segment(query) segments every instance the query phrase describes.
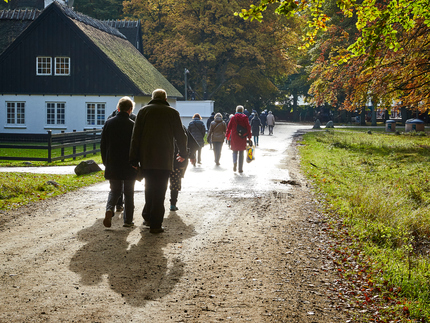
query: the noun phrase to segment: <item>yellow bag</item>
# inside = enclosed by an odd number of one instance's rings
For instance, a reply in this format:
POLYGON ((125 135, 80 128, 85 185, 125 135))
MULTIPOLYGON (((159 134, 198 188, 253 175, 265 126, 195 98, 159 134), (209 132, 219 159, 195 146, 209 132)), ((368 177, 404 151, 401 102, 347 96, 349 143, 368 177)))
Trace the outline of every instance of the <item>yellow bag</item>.
POLYGON ((247 163, 249 163, 253 160, 255 159, 254 152, 254 148, 252 144, 252 141, 249 141, 246 148, 247 153, 247 157, 246 159, 247 163))

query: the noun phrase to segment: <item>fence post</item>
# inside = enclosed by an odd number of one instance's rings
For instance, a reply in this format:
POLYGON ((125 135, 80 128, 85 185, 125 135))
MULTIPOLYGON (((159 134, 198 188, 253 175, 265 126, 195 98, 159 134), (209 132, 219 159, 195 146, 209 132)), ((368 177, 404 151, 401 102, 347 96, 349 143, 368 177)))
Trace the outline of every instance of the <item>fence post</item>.
MULTIPOLYGON (((87 157, 86 150, 87 145, 84 143, 83 148, 84 155, 83 155, 85 159, 87 157)), ((85 141, 87 140, 87 136, 86 133, 84 137, 85 141)), ((83 129, 84 133, 87 129, 83 129)))
MULTIPOLYGON (((64 157, 64 147, 62 147, 61 150, 61 157, 64 157)), ((64 136, 62 136, 61 139, 61 144, 64 144, 64 136)), ((63 134, 66 132, 63 130, 60 132, 63 134)), ((61 161, 64 162, 64 158, 62 158, 61 161)))
POLYGON ((48 163, 51 163, 52 161, 52 131, 50 130, 48 130, 48 163))
MULTIPOLYGON (((93 145, 93 151, 94 151, 93 155, 96 155, 96 152, 95 152, 97 144, 94 142, 93 145)), ((94 132, 94 139, 96 139, 97 135, 96 128, 93 128, 94 132)))
MULTIPOLYGON (((76 146, 73 146, 73 160, 76 160, 76 146)), ((77 130, 73 130, 74 134, 76 131, 77 130)))

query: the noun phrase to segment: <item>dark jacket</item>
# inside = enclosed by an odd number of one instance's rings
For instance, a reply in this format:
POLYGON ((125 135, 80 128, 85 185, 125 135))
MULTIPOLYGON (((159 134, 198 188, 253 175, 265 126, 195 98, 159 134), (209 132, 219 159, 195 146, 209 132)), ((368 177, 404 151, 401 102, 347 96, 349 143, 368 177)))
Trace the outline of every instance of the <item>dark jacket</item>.
MULTIPOLYGON (((119 113, 118 109, 116 109, 110 114, 112 115, 109 115, 107 119, 109 119, 114 117, 119 113)), ((136 120, 136 115, 132 113, 129 116, 130 119, 134 121, 136 120)))
POLYGON ((130 162, 135 166, 139 165, 142 170, 146 170, 150 169, 157 170, 168 170, 173 171, 174 160, 175 142, 176 142, 180 156, 187 159, 187 136, 183 128, 179 112, 171 107, 166 100, 152 100, 138 112, 132 137, 130 153, 130 162))
POLYGON ((210 117, 208 119, 206 123, 206 127, 209 132, 209 130, 210 126, 212 121, 214 121, 215 112, 212 112, 210 117))
MULTIPOLYGON (((199 145, 194 138, 188 131, 184 125, 183 127, 185 132, 186 130, 187 134, 187 138, 188 154, 188 158, 191 159, 195 159, 196 157, 196 152, 200 147, 199 145)), ((185 171, 187 167, 188 163, 188 159, 182 162, 180 162, 176 160, 176 156, 178 152, 178 147, 175 143, 175 151, 174 156, 175 154, 174 164, 174 168, 177 169, 182 169, 181 177, 184 177, 185 171)))
POLYGON ((119 112, 116 116, 107 120, 102 130, 101 143, 101 155, 103 163, 105 166, 105 179, 124 180, 131 180, 136 178, 136 170, 131 165, 128 158, 130 149, 131 138, 134 125, 134 121, 130 120, 128 112, 119 112))
POLYGON ((251 120, 251 125, 252 135, 255 136, 259 136, 260 130, 261 121, 260 120, 257 115, 256 113, 253 118, 251 120))
POLYGON ((201 147, 205 146, 204 145, 204 137, 206 133, 205 125, 204 124, 200 119, 201 118, 196 117, 189 123, 188 127, 188 131, 192 134, 194 138, 200 146, 201 147))
POLYGON ((263 111, 260 115, 260 117, 261 125, 265 126, 266 124, 267 116, 263 111))

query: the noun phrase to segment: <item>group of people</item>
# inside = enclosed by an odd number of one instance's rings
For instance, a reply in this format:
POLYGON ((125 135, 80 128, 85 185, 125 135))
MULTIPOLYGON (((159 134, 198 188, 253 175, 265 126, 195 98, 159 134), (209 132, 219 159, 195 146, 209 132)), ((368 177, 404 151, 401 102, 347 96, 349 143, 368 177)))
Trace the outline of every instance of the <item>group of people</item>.
MULTIPOLYGON (((157 89, 152 92, 152 97, 149 103, 139 110, 137 116, 133 114, 134 102, 130 97, 124 97, 119 100, 116 111, 109 117, 103 128, 101 140, 101 155, 105 170, 105 178, 109 180, 110 188, 103 223, 105 227, 111 227, 116 205, 118 211, 123 211, 123 227, 133 227, 134 205, 134 191, 135 181, 145 179, 145 204, 142 212, 143 224, 149 227, 150 233, 160 233, 165 231, 162 225, 165 211, 164 202, 168 185, 170 180, 170 211, 179 210, 176 206, 178 193, 181 189, 181 180, 184 176, 189 160, 195 167, 196 163, 201 163, 201 150, 204 145, 206 130, 200 114, 195 114, 187 129, 183 124, 178 111, 171 107, 167 101, 167 93, 162 89, 157 89), (124 197, 124 208, 118 206, 124 197)), ((236 107, 236 113, 225 122, 221 113, 216 113, 208 125, 208 134, 207 138, 213 148, 216 165, 220 165, 221 152, 223 143, 227 140, 233 153, 233 171, 243 172, 244 153, 247 143, 251 143, 251 137, 254 136, 254 141, 258 146, 258 134, 263 133, 266 121, 269 127, 269 134, 273 134, 274 119, 270 121, 273 114, 269 111, 263 123, 256 113, 250 116, 246 116, 244 107, 240 105, 236 107)))
POLYGON ((151 233, 160 233, 164 231, 162 224, 165 212, 164 203, 165 195, 170 177, 175 176, 180 178, 182 171, 175 174, 175 167, 184 169, 186 165, 185 161, 189 158, 193 161, 193 155, 189 153, 187 131, 183 126, 178 111, 171 107, 167 101, 167 93, 162 89, 153 90, 151 101, 139 111, 134 122, 130 117, 134 107, 134 103, 128 96, 120 99, 117 106, 118 112, 115 116, 107 120, 103 128, 101 142, 101 154, 103 163, 105 167, 105 177, 110 183, 110 188, 103 225, 110 228, 116 202, 124 193, 124 201, 123 226, 128 227, 134 226, 133 220, 134 208, 134 187, 136 179, 140 180, 145 177, 145 203, 142 213, 144 225, 149 226, 151 233), (179 166, 174 166, 176 161, 179 166))

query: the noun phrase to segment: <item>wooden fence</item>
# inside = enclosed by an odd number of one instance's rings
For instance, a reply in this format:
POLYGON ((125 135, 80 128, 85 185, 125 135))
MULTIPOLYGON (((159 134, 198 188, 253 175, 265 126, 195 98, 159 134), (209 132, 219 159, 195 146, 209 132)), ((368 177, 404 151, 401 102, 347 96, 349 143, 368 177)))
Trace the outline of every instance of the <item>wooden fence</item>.
POLYGON ((86 156, 100 152, 101 129, 90 130, 79 132, 74 131, 69 133, 60 133, 52 134, 52 131, 47 131, 47 134, 24 134, 0 133, 0 160, 44 161, 51 162, 71 158, 75 159, 79 156, 86 156), (11 151, 11 154, 5 154, 4 151, 11 151), (21 155, 20 152, 29 155, 25 156, 21 155), (35 154, 28 153, 35 150, 35 154), (18 154, 21 156, 10 156, 18 154), (1 157, 2 153, 6 156, 1 157), (52 155, 55 150, 55 156, 52 155))

